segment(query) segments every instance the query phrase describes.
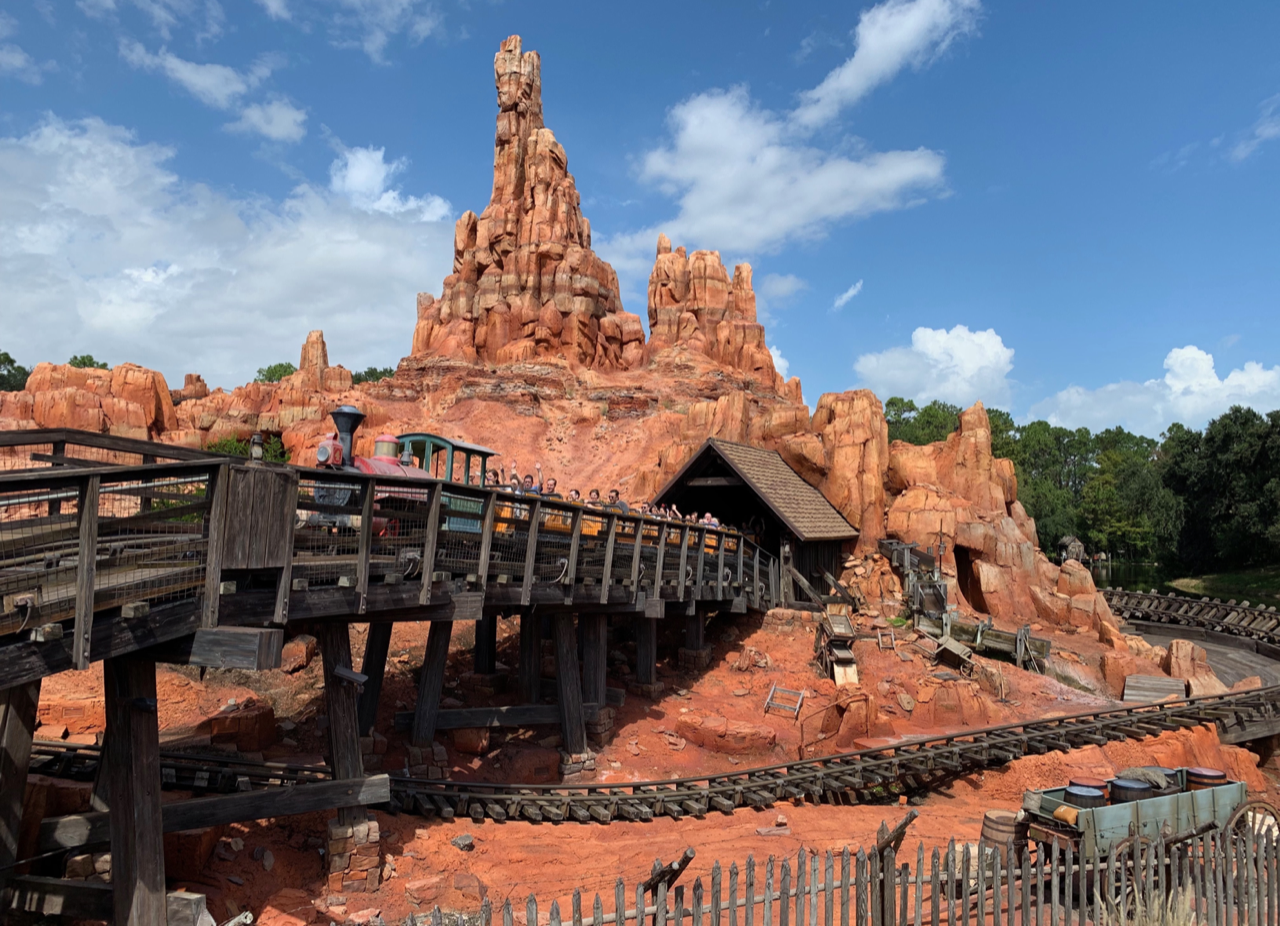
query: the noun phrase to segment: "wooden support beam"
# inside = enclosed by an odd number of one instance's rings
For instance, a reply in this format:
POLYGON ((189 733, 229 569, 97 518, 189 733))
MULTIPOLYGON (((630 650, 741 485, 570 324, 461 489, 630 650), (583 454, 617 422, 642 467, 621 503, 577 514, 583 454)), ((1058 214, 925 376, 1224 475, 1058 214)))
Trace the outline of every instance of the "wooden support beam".
POLYGON ((90 659, 90 647, 94 614, 94 602, 100 482, 100 475, 91 475, 79 490, 77 526, 79 541, 76 574, 76 607, 73 637, 73 661, 75 668, 82 670, 88 667, 90 659))
POLYGON ((754 607, 757 611, 761 609, 761 588, 762 584, 760 580, 760 551, 758 546, 754 550, 753 560, 754 564, 753 569, 752 598, 754 607))
POLYGON ((436 483, 429 488, 428 512, 422 556, 421 573, 421 587, 419 595, 419 604, 424 606, 431 603, 431 586, 437 547, 440 510, 444 484, 436 483))
POLYGON ((744 580, 745 558, 745 539, 740 534, 736 538, 736 578, 737 590, 736 595, 741 596, 745 593, 744 580))
POLYGON ((367 679, 359 696, 358 711, 358 727, 361 735, 368 736, 376 723, 378 703, 384 679, 393 626, 391 623, 371 623, 368 628, 361 672, 367 679))
POLYGON ((497 615, 491 614, 482 617, 475 625, 475 641, 473 661, 473 671, 478 674, 491 674, 496 671, 497 651, 497 615))
POLYGON ((120 926, 165 926, 167 919, 161 807, 161 779, 155 663, 140 653, 104 660, 104 690, 107 738, 101 760, 111 766, 108 783, 113 824, 110 828, 114 922, 120 926))
POLYGON ((655 575, 653 581, 653 598, 661 598, 661 594, 663 579, 663 571, 667 545, 666 540, 668 525, 662 522, 658 528, 658 536, 656 556, 655 575))
POLYGON ((696 477, 686 480, 685 484, 689 487, 733 487, 745 485, 741 478, 732 476, 713 476, 711 477, 696 477))
MULTIPOLYGON (((350 673, 352 665, 349 624, 332 622, 316 624, 313 630, 321 650, 327 712, 329 720, 330 762, 335 778, 348 779, 363 777, 363 764, 359 741, 360 736, 356 686, 352 681, 343 679, 337 670, 350 673)), ((348 808, 340 812, 339 819, 345 824, 360 822, 363 812, 348 808)))
POLYGON ((789 576, 795 580, 802 590, 813 602, 821 607, 825 608, 825 603, 822 597, 805 578, 794 566, 789 564, 787 568, 789 576))
POLYGON ((537 704, 541 699, 540 687, 541 671, 541 618, 535 609, 530 609, 521 614, 520 621, 518 684, 521 702, 525 704, 537 704))
POLYGON ((636 669, 638 682, 643 685, 652 684, 656 681, 657 633, 657 620, 646 617, 638 619, 636 623, 637 637, 637 664, 636 669))
POLYGON ((690 531, 689 526, 681 526, 680 531, 680 550, 677 585, 678 589, 678 600, 682 602, 685 600, 688 581, 687 569, 688 551, 688 543, 690 531))
POLYGON ((577 578, 577 567, 581 542, 583 509, 575 509, 572 515, 572 526, 570 548, 566 573, 563 582, 565 589, 565 604, 573 604, 573 593, 577 578))
MULTIPOLYGON (((211 484, 207 490, 212 495, 206 530, 207 549, 205 566, 206 570, 203 592, 202 627, 211 628, 218 626, 220 597, 219 590, 221 578, 223 551, 227 529, 226 518, 229 473, 229 464, 223 464, 210 474, 211 484)), ((292 531, 287 531, 288 535, 292 541, 292 531)))
POLYGON ((486 590, 491 555, 496 509, 496 492, 491 492, 486 495, 482 504, 481 545, 478 558, 475 587, 482 593, 486 590))
POLYGON ((726 534, 721 532, 716 534, 717 540, 717 559, 716 596, 718 600, 723 600, 724 596, 724 583, 726 544, 726 534))
POLYGON ((218 668, 233 668, 257 671, 280 668, 284 633, 280 628, 258 628, 229 626, 197 630, 192 634, 151 648, 146 652, 155 662, 218 668))
POLYGON ((4 898, 6 880, 14 873, 10 867, 18 858, 20 830, 22 819, 26 783, 41 684, 40 680, 0 690, 0 899, 4 898))
POLYGON ((580 754, 585 752, 587 747, 583 702, 577 657, 575 629, 573 615, 562 612, 555 617, 555 639, 557 678, 563 747, 569 754, 580 754))
MULTIPOLYGON (((273 788, 190 799, 162 804, 161 812, 163 833, 173 833, 206 826, 213 826, 348 807, 358 807, 386 802, 390 797, 390 780, 387 774, 364 777, 313 782, 286 788, 273 788)), ((105 844, 109 840, 110 814, 106 812, 92 812, 45 819, 41 822, 37 853, 105 844)))
POLYGON ((357 614, 366 614, 372 546, 373 517, 375 498, 375 480, 369 477, 363 484, 362 508, 357 557, 357 614))
POLYGON ((439 710, 451 634, 453 624, 449 621, 431 621, 423 665, 419 683, 411 740, 414 746, 430 746, 434 739, 437 714, 439 710))
MULTIPOLYGON (((292 567, 295 539, 293 530, 286 529, 279 532, 278 540, 279 546, 273 559, 280 564, 274 612, 274 622, 283 625, 289 620, 289 602, 292 580, 292 567)), ((286 482, 286 486, 279 499, 283 509, 277 516, 287 525, 295 518, 298 501, 298 471, 292 470, 277 476, 286 482)))
POLYGON ((606 542, 600 596, 600 604, 607 604, 611 585, 615 543, 615 536, 618 520, 617 514, 609 514, 606 520, 606 542))
POLYGON ((607 638, 608 618, 606 614, 579 614, 579 621, 583 634, 582 698, 585 703, 605 704, 606 699, 607 653, 607 638))
POLYGON ((705 625, 706 619, 703 614, 696 612, 685 617, 685 648, 691 650, 701 650, 705 645, 705 625))
POLYGON ((638 519, 635 524, 636 531, 633 546, 633 555, 630 578, 631 584, 631 602, 636 602, 640 593, 640 575, 644 528, 645 524, 644 519, 638 519))
MULTIPOLYGON (((20 876, 16 881, 10 910, 40 917, 60 916, 67 919, 109 921, 113 919, 113 891, 111 885, 99 882, 68 880, 59 878, 35 876, 20 876)), ((174 890, 166 895, 166 926, 212 926, 217 922, 208 911, 205 894, 174 890)))
MULTIPOLYGON (((536 568, 536 556, 541 513, 541 500, 535 499, 529 504, 529 515, 523 577, 520 602, 522 606, 530 606, 532 599, 532 590, 536 568)), ((523 617, 522 619, 522 634, 523 632, 523 617)))

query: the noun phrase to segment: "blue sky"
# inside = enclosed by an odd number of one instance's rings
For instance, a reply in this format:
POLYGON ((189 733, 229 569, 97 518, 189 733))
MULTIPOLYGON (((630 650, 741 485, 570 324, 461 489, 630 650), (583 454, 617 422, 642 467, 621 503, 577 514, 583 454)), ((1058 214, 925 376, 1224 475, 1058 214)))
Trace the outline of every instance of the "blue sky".
POLYGON ((770 342, 812 402, 820 393, 865 385, 881 394, 985 403, 1071 425, 1123 425, 1155 435, 1173 419, 1197 426, 1234 403, 1280 408, 1280 6, 1275 4, 1005 3, 974 0, 891 0, 878 4, 534 4, 409 0, 3 0, 0 22, 0 346, 26 364, 82 352, 154 366, 176 381, 189 370, 229 388, 276 359, 294 359, 308 329, 325 329, 332 363, 391 366, 408 350, 417 290, 438 292, 451 263, 452 220, 489 200, 495 107, 491 60, 501 38, 515 32, 542 55, 545 120, 566 148, 598 250, 619 269, 625 308, 640 315, 657 232, 753 264, 770 342))

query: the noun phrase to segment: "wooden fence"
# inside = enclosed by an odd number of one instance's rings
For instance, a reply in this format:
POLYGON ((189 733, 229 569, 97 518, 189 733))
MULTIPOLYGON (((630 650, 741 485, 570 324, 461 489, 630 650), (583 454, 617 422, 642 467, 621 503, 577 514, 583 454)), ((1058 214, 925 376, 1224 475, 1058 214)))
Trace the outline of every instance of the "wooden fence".
MULTIPOLYGON (((1252 833, 1214 831, 1175 843, 1131 839, 1082 860, 1068 846, 996 847, 982 842, 926 851, 922 843, 914 853, 851 851, 817 853, 801 848, 794 858, 768 858, 762 866, 749 856, 744 865, 714 863, 707 884, 700 876, 688 884, 669 884, 659 873, 631 888, 619 878, 611 898, 595 894, 584 912, 582 891, 574 891, 566 912, 556 900, 547 907, 530 894, 522 911, 507 898, 498 911, 502 925, 599 926, 632 922, 640 926, 918 926, 1081 926, 1096 924, 1243 926, 1280 926, 1279 833, 1272 827, 1252 833)), ((415 918, 422 926, 443 926, 446 918, 439 908, 415 918)), ((486 898, 477 917, 482 926, 492 926, 494 907, 486 898)))

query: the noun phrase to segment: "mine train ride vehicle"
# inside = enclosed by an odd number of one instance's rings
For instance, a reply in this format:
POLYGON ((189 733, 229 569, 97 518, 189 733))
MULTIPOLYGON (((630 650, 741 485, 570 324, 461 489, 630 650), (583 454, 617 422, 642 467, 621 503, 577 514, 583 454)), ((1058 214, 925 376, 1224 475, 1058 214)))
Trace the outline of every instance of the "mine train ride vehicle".
MULTIPOLYGON (((459 491, 444 490, 439 517, 440 531, 434 568, 455 576, 473 573, 484 524, 484 495, 479 490, 504 488, 486 484, 487 463, 499 451, 426 433, 382 434, 376 438, 372 457, 354 455, 354 433, 366 416, 352 406, 341 406, 332 413, 337 433, 324 437, 317 449, 317 475, 313 480, 303 479, 297 513, 294 576, 306 579, 311 586, 345 584, 357 555, 362 514, 362 480, 342 479, 343 474, 386 476, 423 482, 421 489, 406 482, 377 485, 373 498, 371 578, 382 582, 416 578, 421 574, 430 487, 438 481, 457 486, 459 491)), ((580 526, 579 563, 603 559, 609 511, 562 500, 542 506, 538 527, 537 583, 558 582, 565 577, 571 549, 575 508, 584 508, 580 526)), ((503 494, 495 505, 490 557, 492 571, 522 571, 528 522, 535 497, 503 494)), ((662 521, 635 518, 619 521, 614 544, 634 543, 636 529, 642 530, 641 543, 651 551, 658 546, 662 521)), ((718 557, 720 542, 725 543, 725 563, 735 562, 743 538, 734 530, 708 532, 703 552, 718 557)), ((666 531, 665 579, 679 558, 681 537, 696 551, 697 532, 666 531)), ((647 563, 641 566, 641 585, 653 584, 653 577, 647 563)), ((726 566, 722 579, 727 586, 736 581, 736 570, 726 566)), ((692 581, 692 566, 686 566, 686 581, 692 581)))

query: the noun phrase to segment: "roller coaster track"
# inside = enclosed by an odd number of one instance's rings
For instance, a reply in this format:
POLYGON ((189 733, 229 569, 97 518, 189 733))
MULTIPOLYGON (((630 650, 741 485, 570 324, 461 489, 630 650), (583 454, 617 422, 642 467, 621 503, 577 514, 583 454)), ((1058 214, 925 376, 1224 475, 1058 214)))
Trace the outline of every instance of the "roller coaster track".
MULTIPOLYGON (((392 775, 390 810, 432 817, 563 822, 647 821, 659 816, 701 816, 711 811, 731 814, 739 807, 765 807, 784 801, 841 804, 886 801, 932 789, 950 780, 1029 756, 1151 736, 1211 724, 1225 741, 1238 742, 1280 734, 1280 685, 1251 691, 1098 710, 924 738, 909 739, 887 746, 714 775, 651 781, 566 784, 481 783, 392 775)), ((203 793, 300 786, 332 777, 328 769, 283 763, 258 763, 231 757, 181 752, 161 753, 164 786, 203 793)), ((1276 636, 1275 629, 1237 606, 1135 593, 1114 593, 1105 593, 1136 620, 1163 615, 1162 623, 1176 623, 1250 638, 1254 645, 1276 636)), ((91 781, 99 753, 98 747, 36 741, 32 772, 91 781)))
POLYGON ((1239 604, 1232 600, 1225 603, 1218 599, 1196 598, 1107 588, 1102 592, 1114 614, 1125 621, 1189 627, 1240 639, 1252 640, 1276 648, 1272 651, 1254 646, 1259 653, 1280 660, 1280 613, 1273 607, 1250 606, 1247 601, 1239 604))

